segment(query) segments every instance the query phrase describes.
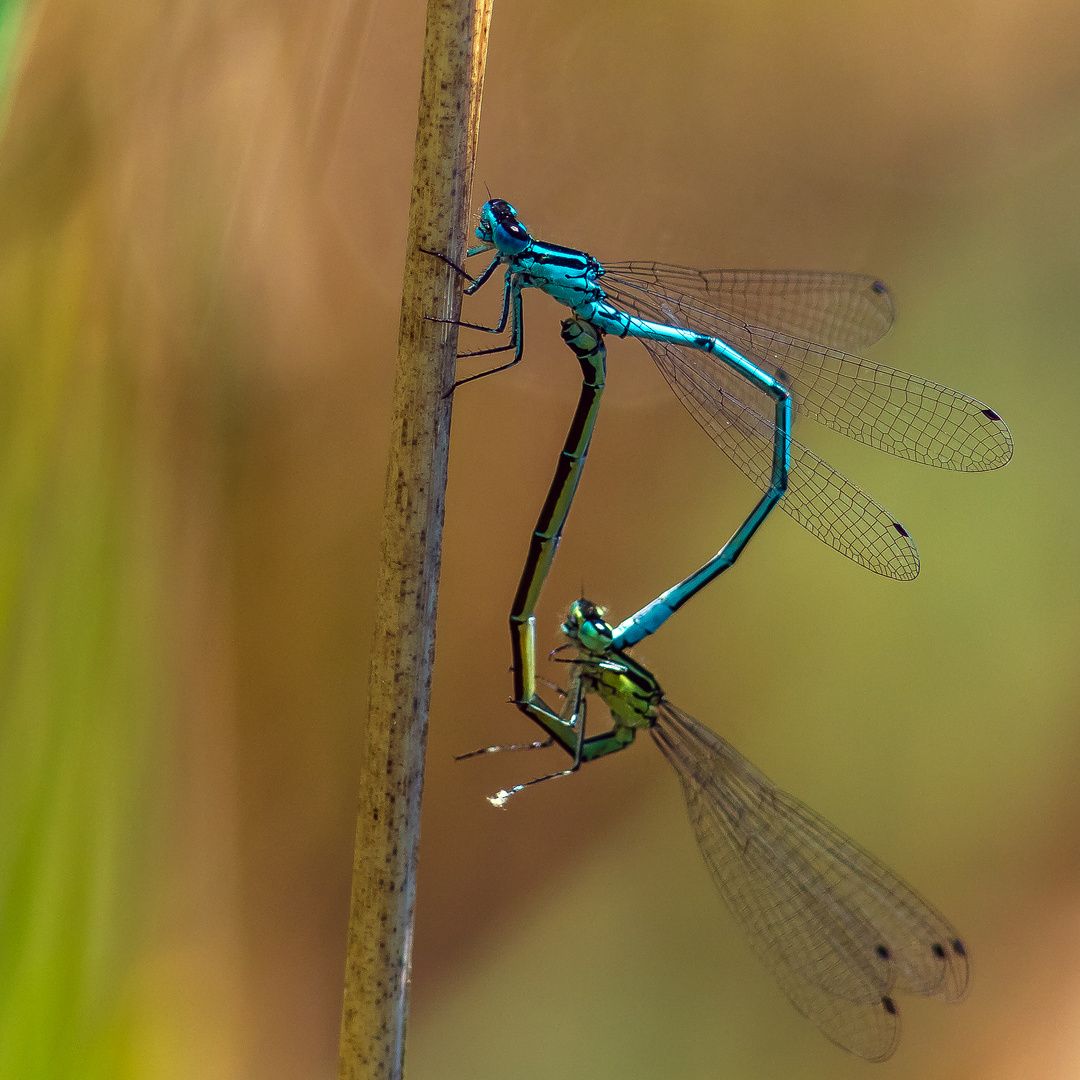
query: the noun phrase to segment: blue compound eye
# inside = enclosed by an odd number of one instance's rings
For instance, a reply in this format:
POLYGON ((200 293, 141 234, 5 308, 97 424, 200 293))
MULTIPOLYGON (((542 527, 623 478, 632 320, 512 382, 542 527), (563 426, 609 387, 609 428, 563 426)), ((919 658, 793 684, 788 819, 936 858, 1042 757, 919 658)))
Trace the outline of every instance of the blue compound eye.
POLYGON ((490 238, 503 253, 515 254, 527 248, 532 241, 527 229, 518 221, 516 209, 504 200, 494 199, 487 202, 482 211, 482 218, 489 222, 492 233, 490 238))
POLYGON ((499 227, 494 237, 495 242, 501 251, 512 253, 516 253, 525 249, 529 243, 529 235, 519 224, 509 227, 499 227))

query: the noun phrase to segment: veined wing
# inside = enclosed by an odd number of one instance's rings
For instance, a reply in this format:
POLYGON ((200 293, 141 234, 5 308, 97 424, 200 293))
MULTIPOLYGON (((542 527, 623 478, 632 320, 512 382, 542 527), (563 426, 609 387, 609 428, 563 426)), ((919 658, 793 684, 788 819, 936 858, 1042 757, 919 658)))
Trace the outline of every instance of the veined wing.
MULTIPOLYGON (((874 279, 850 275, 808 275, 806 306, 789 315, 780 309, 774 327, 763 321, 772 314, 767 310, 747 312, 754 318, 744 319, 713 305, 713 292, 679 292, 679 284, 692 284, 691 271, 654 265, 650 276, 609 271, 602 283, 612 302, 649 320, 667 321, 718 337, 770 373, 792 391, 796 412, 821 422, 849 437, 899 457, 954 471, 985 471, 1003 466, 1012 457, 1012 436, 999 416, 980 401, 944 386, 843 352, 833 342, 872 341, 876 326, 859 336, 863 325, 873 325, 874 279), (834 291, 812 284, 819 279, 841 278, 834 291), (809 340, 815 321, 824 332, 824 345, 809 340), (829 321, 828 304, 836 304, 835 324, 829 321)), ((798 282, 799 272, 786 272, 774 286, 777 291, 786 275, 798 282)), ((705 275, 706 284, 713 289, 713 276, 705 275)))
POLYGON ((819 342, 828 347, 842 350, 863 349, 879 340, 891 327, 894 317, 893 297, 884 283, 868 275, 839 272, 746 270, 734 269, 703 270, 656 262, 633 261, 604 264, 605 278, 601 283, 607 292, 608 282, 618 282, 621 290, 650 293, 658 305, 679 303, 691 298, 696 308, 737 325, 770 327, 796 338, 819 342))
POLYGON ((896 992, 958 1001, 968 985, 968 962, 965 947, 949 922, 881 862, 794 797, 780 790, 725 740, 665 700, 650 733, 679 776, 696 839, 719 892, 791 1003, 833 1042, 867 1060, 880 1061, 890 1057, 899 1041, 900 1023, 896 992))
MULTIPOLYGON (((919 572, 918 551, 907 533, 889 512, 794 438, 790 447, 788 489, 778 506, 822 541, 873 572, 902 580, 912 580, 919 572)), ((743 403, 756 395, 767 409, 771 400, 708 353, 645 339, 641 340, 680 401, 726 455, 764 492, 770 484, 775 430, 774 424, 755 408, 743 403)))

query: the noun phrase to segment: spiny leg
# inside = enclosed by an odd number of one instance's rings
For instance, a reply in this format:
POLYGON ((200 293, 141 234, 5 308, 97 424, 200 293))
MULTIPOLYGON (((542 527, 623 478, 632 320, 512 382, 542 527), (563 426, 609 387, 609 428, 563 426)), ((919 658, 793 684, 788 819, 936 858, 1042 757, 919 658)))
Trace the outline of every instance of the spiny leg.
MULTIPOLYGON (((476 324, 460 320, 433 318, 429 321, 445 323, 493 334, 500 334, 504 332, 510 311, 511 295, 515 288, 512 271, 508 268, 506 273, 501 316, 497 324, 491 327, 481 324, 476 324)), ((471 288, 464 291, 464 295, 471 295, 475 292, 475 288, 471 288)), ((467 353, 462 356, 479 355, 482 353, 467 353)), ((478 280, 483 283, 487 275, 478 280)), ((487 351, 500 351, 496 349, 487 351)), ((497 262, 489 270, 493 269, 497 262)))
POLYGON ((417 249, 422 253, 430 255, 438 259, 448 266, 460 276, 469 281, 473 291, 489 277, 500 261, 497 257, 486 269, 480 279, 473 278, 467 271, 452 260, 443 253, 421 247, 417 249))
POLYGON ((489 746, 455 756, 454 761, 462 761, 485 754, 509 751, 530 750, 548 748, 554 744, 553 736, 548 739, 531 743, 489 746))
MULTIPOLYGON (((522 306, 520 288, 515 284, 510 287, 508 275, 508 305, 512 311, 511 334, 509 344, 489 349, 458 354, 458 359, 487 355, 514 350, 514 358, 507 363, 456 381, 448 393, 452 392, 462 385, 501 371, 507 370, 521 361, 523 353, 523 337, 522 306)), ((507 307, 505 306, 501 323, 505 324, 507 316, 507 307)), ((502 324, 497 330, 491 332, 501 332, 502 324)), ((473 328, 488 329, 481 327, 473 328)), ((460 324, 467 326, 471 324, 460 324)))
MULTIPOLYGON (((419 248, 421 252, 435 257, 443 262, 471 283, 464 291, 464 295, 472 295, 487 282, 497 267, 502 261, 501 256, 497 256, 487 267, 479 278, 473 278, 467 271, 443 254, 429 249, 419 248)), ((481 247, 469 250, 465 253, 467 258, 491 248, 481 247)))
MULTIPOLYGON (((461 761, 486 754, 508 751, 515 751, 541 749, 549 748, 554 745, 554 737, 550 735, 547 739, 530 743, 489 746, 455 756, 454 761, 461 761)), ((537 681, 543 683, 548 689, 564 699, 568 696, 566 691, 549 679, 537 676, 537 681)))
MULTIPOLYGON (((528 788, 545 781, 571 775, 579 769, 582 759, 582 751, 585 740, 586 712, 586 701, 580 680, 575 680, 574 693, 574 706, 569 724, 577 731, 577 744, 573 764, 567 769, 551 773, 500 791, 494 795, 487 798, 494 807, 503 808, 510 797, 528 788)), ((546 744, 551 745, 552 740, 548 739, 546 744)))
MULTIPOLYGON (((523 344, 521 328, 521 313, 520 288, 514 285, 512 272, 508 266, 506 275, 501 316, 497 324, 492 327, 463 321, 459 319, 444 319, 432 316, 425 316, 428 321, 495 334, 504 333, 512 307, 513 321, 509 344, 489 349, 459 353, 457 359, 499 353, 513 349, 515 353, 514 359, 510 362, 455 382, 443 397, 449 397, 458 386, 516 365, 521 360, 523 344)), ((474 279, 464 270, 443 254, 427 249, 420 248, 422 252, 436 257, 473 283, 464 290, 464 295, 472 295, 488 280, 502 259, 496 258, 478 279, 474 279)), ((477 251, 469 251, 470 256, 477 251)))

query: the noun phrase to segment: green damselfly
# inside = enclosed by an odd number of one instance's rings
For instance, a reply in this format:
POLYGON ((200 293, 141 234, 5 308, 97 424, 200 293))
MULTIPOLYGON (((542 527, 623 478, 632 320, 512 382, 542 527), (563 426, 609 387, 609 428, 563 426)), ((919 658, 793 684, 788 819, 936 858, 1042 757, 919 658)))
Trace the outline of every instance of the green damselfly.
MULTIPOLYGON (((614 630, 602 610, 583 598, 573 603, 561 629, 576 650, 557 726, 548 724, 549 736, 562 744, 571 731, 575 739, 573 767, 551 776, 570 774, 584 762, 627 748, 640 730, 647 730, 679 778, 694 835, 716 887, 755 951, 795 1008, 839 1046, 872 1062, 890 1058, 901 1036, 897 994, 937 997, 952 1003, 963 997, 968 981, 968 951, 951 923, 878 859, 793 796, 780 789, 723 738, 670 702, 652 673, 612 644, 614 630), (594 736, 585 733, 588 694, 598 697, 610 709, 611 730, 594 736)), ((536 780, 500 792, 490 800, 498 806, 536 780)), ((536 706, 529 714, 543 722, 536 706)))
POLYGON ((583 468, 605 380, 604 335, 582 320, 566 320, 562 335, 577 357, 584 373, 578 407, 534 533, 511 614, 515 704, 548 733, 545 740, 511 747, 489 747, 463 757, 509 749, 534 749, 558 745, 572 757, 571 767, 501 791, 489 800, 498 807, 528 786, 575 772, 581 764, 625 749, 646 729, 678 775, 697 842, 718 890, 758 954, 795 1008, 839 1046, 871 1061, 884 1061, 895 1051, 901 1030, 896 994, 960 999, 968 982, 967 949, 951 924, 880 861, 770 780, 721 737, 670 702, 652 673, 629 656, 602 609, 582 598, 573 604, 561 630, 577 653, 569 662, 569 680, 562 707, 555 712, 536 692, 535 607, 552 562, 583 468), (587 696, 598 696, 611 713, 612 729, 597 735, 586 734, 587 696))

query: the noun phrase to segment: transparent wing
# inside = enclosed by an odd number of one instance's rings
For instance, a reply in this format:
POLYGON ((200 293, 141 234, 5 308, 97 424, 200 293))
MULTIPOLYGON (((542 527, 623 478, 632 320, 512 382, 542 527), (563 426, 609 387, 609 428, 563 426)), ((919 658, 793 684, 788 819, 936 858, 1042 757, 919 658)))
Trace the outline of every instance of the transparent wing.
POLYGON ((704 270, 654 262, 633 261, 604 264, 607 280, 617 281, 623 288, 651 293, 661 303, 694 298, 696 308, 736 325, 769 327, 795 337, 817 342, 830 348, 846 350, 865 348, 879 340, 891 327, 895 315, 892 296, 885 284, 865 274, 787 270, 704 270))
MULTIPOLYGON (((906 531, 888 511, 800 443, 792 439, 789 467, 789 486, 778 506, 829 546, 876 573, 901 580, 912 580, 919 572, 918 551, 906 531)), ((768 488, 771 476, 775 427, 767 415, 773 412, 772 400, 709 353, 644 339, 641 340, 680 401, 720 448, 762 492, 768 488)), ((651 300, 638 305, 637 311, 646 319, 680 326, 683 318, 668 308, 658 309, 651 300)))
POLYGON ((881 336, 892 322, 892 300, 882 284, 866 276, 801 272, 698 271, 659 264, 629 263, 608 267, 602 284, 613 304, 649 319, 674 317, 678 324, 716 336, 769 372, 792 391, 796 411, 854 439, 896 456, 955 471, 985 471, 1003 466, 1012 457, 1012 436, 1000 417, 980 401, 941 385, 844 353, 842 349, 866 346, 881 336))
POLYGON ((795 798, 782 791, 718 735, 665 700, 650 734, 679 776, 696 839, 719 892, 791 1003, 832 1041, 866 1060, 883 1061, 894 1052, 900 1033, 899 1009, 892 995, 904 993, 956 1001, 964 994, 969 976, 966 950, 951 924, 882 863, 795 798))

